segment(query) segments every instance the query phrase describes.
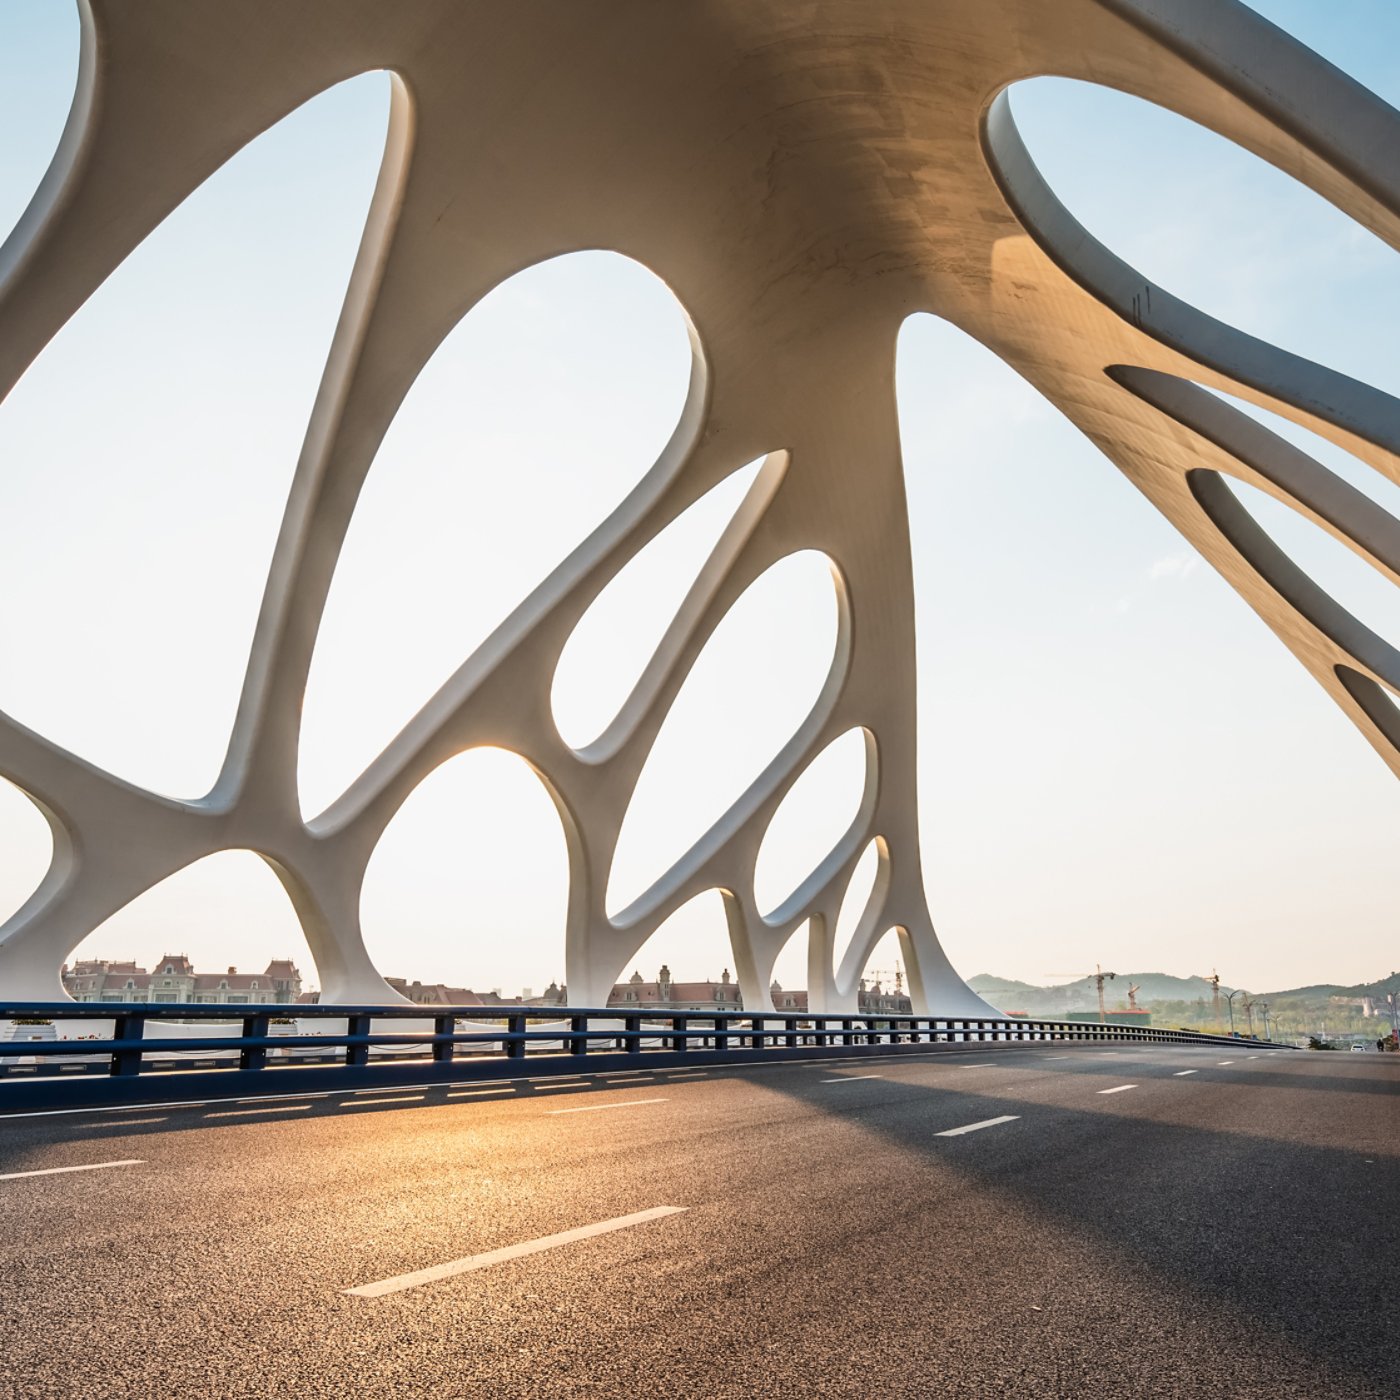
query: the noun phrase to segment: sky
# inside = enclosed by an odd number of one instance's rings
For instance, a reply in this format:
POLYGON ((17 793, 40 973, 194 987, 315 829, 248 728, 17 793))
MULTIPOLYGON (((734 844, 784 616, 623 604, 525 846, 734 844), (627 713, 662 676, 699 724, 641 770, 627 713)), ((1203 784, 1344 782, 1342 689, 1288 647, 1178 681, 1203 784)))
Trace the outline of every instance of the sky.
MULTIPOLYGON (((1399 964, 1400 788, 1351 724, 1247 607, 1084 437, 994 356, 932 315, 909 320, 898 341, 899 408, 917 578, 922 836, 930 909, 958 969, 1055 982, 1104 967, 1200 974, 1259 989, 1379 977, 1399 964)), ((156 230, 45 350, 0 410, 0 708, 122 777, 180 797, 206 792, 221 761, 279 517, 367 206, 387 122, 388 79, 367 73, 321 95, 247 147, 156 230)), ((299 784, 308 817, 332 801, 467 653, 645 472, 676 425, 690 360, 683 311, 658 277, 617 255, 589 251, 513 277, 462 319, 414 386, 371 471, 332 589, 306 698, 299 784)), ((1012 92, 1023 135, 1051 184, 1093 233, 1155 281, 1210 313, 1395 393, 1400 391, 1397 255, 1285 176, 1172 114, 1089 85, 1040 78, 1012 92)), ((566 875, 562 831, 544 791, 519 757, 488 750, 459 755, 423 782, 388 830, 369 867, 362 910, 369 950, 384 973, 510 993, 562 977, 566 875)), ((657 876, 760 771, 810 708, 835 644, 834 596, 825 560, 807 553, 783 561, 756 583, 721 626, 668 717, 626 820, 608 899, 615 909, 657 876), (757 678, 741 692, 723 682, 738 666, 757 678)), ((570 742, 586 743, 611 717, 754 470, 736 470, 630 566, 585 619, 554 677, 555 718, 570 742)), ((237 851, 205 860, 145 895, 86 940, 78 956, 188 955, 211 968, 310 956, 279 883, 257 857, 237 851)), ((7 0, 0 13, 0 238, 17 220, 57 143, 76 75, 77 18, 61 0, 7 0)), ((818 862, 853 811, 864 758, 853 735, 836 741, 780 812, 760 860, 759 899, 774 905, 818 862)), ((1272 0, 1254 6, 1392 102, 1400 103, 1400 12, 1386 0, 1272 0)), ((1334 597, 1399 643, 1397 592, 1361 561, 1282 505, 1240 488, 1261 523, 1334 597)), ((713 976, 731 963, 717 894, 687 905, 637 957, 643 975, 713 976)), ((0 783, 0 920, 24 901, 48 860, 48 831, 27 799, 0 783)), ((1398 514, 1400 490, 1337 449, 1275 419, 1273 425, 1398 514)), ((849 938, 868 888, 869 864, 854 880, 837 939, 849 938)), ((800 934, 779 961, 784 986, 806 980, 800 934)))

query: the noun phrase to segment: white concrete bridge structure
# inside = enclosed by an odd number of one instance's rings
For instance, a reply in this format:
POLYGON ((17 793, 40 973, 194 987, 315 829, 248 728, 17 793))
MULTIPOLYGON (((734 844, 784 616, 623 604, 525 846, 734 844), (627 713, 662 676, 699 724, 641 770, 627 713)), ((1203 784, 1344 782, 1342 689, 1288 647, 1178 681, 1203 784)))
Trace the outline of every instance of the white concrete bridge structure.
POLYGON ((992 348, 1073 420, 1254 608, 1400 776, 1400 653, 1339 606, 1269 542, 1229 489, 1235 479, 1268 491, 1400 582, 1400 524, 1319 464, 1206 391, 1221 389, 1313 430, 1400 482, 1400 404, 1384 393, 1223 325, 1153 286, 1077 225, 1027 157, 1005 93, 1018 80, 1048 74, 1106 83, 1183 115, 1277 166, 1394 246, 1400 246, 1400 120, 1391 108, 1234 0, 408 0, 85 0, 79 86, 63 141, 36 198, 0 255, 0 394, 8 392, 45 345, 155 226, 241 147, 330 85, 372 69, 395 75, 389 135, 370 214, 291 490, 221 777, 202 801, 175 802, 116 779, 12 720, 0 718, 0 771, 45 811, 55 850, 44 882, 0 931, 0 990, 7 1000, 57 998, 59 964, 96 925, 164 878, 214 851, 247 847, 273 865, 296 904, 329 1002, 390 1000, 359 933, 360 882, 384 827, 423 777, 464 748, 497 744, 524 756, 547 784, 566 828, 571 876, 566 963, 571 1001, 599 1006, 635 950, 696 892, 722 890, 745 1006, 762 1010, 779 948, 809 918, 812 1010, 853 1009, 858 975, 878 937, 897 928, 916 1011, 973 1015, 985 1009, 942 954, 926 907, 917 836, 911 567, 894 392, 895 337, 911 312, 933 311, 992 348), (663 277, 691 317, 694 354, 689 400, 673 439, 644 481, 509 617, 328 811, 302 814, 296 786, 299 716, 319 621, 361 484, 413 380, 462 316, 505 278, 545 258, 588 247, 622 251, 663 277), (644 759, 691 664, 728 608, 767 567, 804 548, 830 558, 842 613, 837 656, 819 701, 778 757, 698 844, 613 919, 603 903, 614 846, 644 759), (591 601, 649 540, 728 473, 766 453, 766 463, 623 709, 598 741, 576 752, 555 732, 549 691, 559 653, 591 601), (865 733, 868 778, 858 817, 824 862, 767 918, 753 898, 753 863, 770 817, 813 756, 853 727, 865 733), (873 896, 847 953, 833 966, 834 917, 858 856, 875 839, 882 858, 873 896))

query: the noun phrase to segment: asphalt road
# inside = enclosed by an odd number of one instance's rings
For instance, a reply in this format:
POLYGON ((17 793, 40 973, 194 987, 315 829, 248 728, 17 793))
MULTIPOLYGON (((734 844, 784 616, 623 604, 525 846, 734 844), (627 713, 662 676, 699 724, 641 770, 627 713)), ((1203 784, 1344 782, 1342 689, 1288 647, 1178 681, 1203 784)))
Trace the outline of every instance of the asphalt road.
POLYGON ((1152 1047, 998 1046, 891 1061, 832 1062, 394 1091, 154 1110, 92 1111, 0 1120, 0 1397, 191 1397, 767 1397, 1392 1397, 1400 1386, 1400 1057, 1152 1047))

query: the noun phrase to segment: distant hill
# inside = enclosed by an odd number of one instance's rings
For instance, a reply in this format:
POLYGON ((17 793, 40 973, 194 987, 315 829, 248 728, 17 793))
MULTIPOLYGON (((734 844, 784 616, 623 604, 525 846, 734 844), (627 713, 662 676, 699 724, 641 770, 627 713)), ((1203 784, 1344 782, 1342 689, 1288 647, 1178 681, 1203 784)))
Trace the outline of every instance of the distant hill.
POLYGON ((1320 984, 1259 994, 1267 997, 1292 998, 1323 998, 1335 996, 1384 998, 1390 992, 1400 993, 1400 972, 1393 972, 1387 977, 1371 982, 1348 986, 1339 984, 1320 984))
MULTIPOLYGON (((1002 1010, 1023 1010, 1035 1015, 1053 1015, 1073 1011, 1098 1010, 1098 996, 1095 978, 1090 976, 1067 983, 1048 987, 985 973, 969 979, 971 988, 1002 1010)), ((1180 977, 1158 972, 1121 973, 1105 984, 1105 1001, 1111 1007, 1126 1005, 1129 987, 1138 987, 1137 1003, 1148 1008, 1155 1001, 1192 1001, 1212 996, 1211 984, 1201 977, 1180 977)))
POLYGON ((1043 989, 1025 982, 997 977, 991 974, 979 974, 968 979, 968 985, 979 994, 1008 991, 1039 991, 1043 989))
MULTIPOLYGON (((969 978, 971 988, 1001 1010, 1027 1011, 1033 1015, 1051 1016, 1072 1011, 1097 1010, 1098 998, 1093 975, 1053 987, 985 973, 969 978)), ((1110 1008, 1126 1005, 1128 988, 1136 985, 1138 1005, 1150 1009, 1154 1003, 1209 1001, 1213 995, 1211 983, 1202 977, 1180 977, 1158 972, 1119 973, 1114 980, 1105 983, 1105 1001, 1110 1008)), ((1382 1000, 1391 990, 1400 993, 1400 972, 1392 972, 1387 978, 1352 986, 1337 984, 1318 984, 1279 991, 1257 992, 1256 996, 1269 1000, 1325 1001, 1330 997, 1370 997, 1382 1000)), ((1222 982, 1221 991, 1227 994, 1235 989, 1222 982)))

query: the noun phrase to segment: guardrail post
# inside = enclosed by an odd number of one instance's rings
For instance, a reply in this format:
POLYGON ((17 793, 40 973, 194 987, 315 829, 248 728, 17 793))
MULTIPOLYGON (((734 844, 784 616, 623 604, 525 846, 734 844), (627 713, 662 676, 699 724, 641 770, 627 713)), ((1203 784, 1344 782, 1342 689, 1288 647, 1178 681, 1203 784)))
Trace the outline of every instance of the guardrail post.
POLYGON ((767 1039, 765 1033, 766 1019, 755 1015, 751 1020, 750 1048, 757 1050, 766 1049, 767 1039))
POLYGON ((729 1022, 727 1017, 716 1015, 714 1019, 714 1042, 716 1050, 727 1050, 729 1046, 729 1037, 727 1033, 729 1022))
POLYGON ((507 1017, 507 1028, 505 1046, 505 1053, 508 1058, 519 1059, 526 1055, 526 1042, 524 1038, 527 1023, 527 1019, 524 1013, 509 1013, 507 1017))
POLYGON ((574 1033, 569 1040, 569 1054, 577 1056, 586 1055, 588 1048, 588 1039, 578 1033, 587 1031, 587 1017, 578 1015, 570 1017, 570 1029, 574 1033))
MULTIPOLYGON (((370 1047, 366 1044, 346 1044, 344 1062, 346 1066, 363 1066, 368 1064, 370 1047)), ((372 1019, 369 1015, 352 1015, 348 1018, 347 1033, 351 1036, 366 1036, 370 1034, 372 1019)))
POLYGON ((624 1047, 627 1052, 634 1055, 640 1054, 642 1050, 641 1035, 641 1015, 629 1015, 624 1018, 624 1047))
MULTIPOLYGON (((253 1038, 267 1038, 269 1031, 270 1016, 265 1011, 244 1016, 242 1023, 242 1034, 245 1040, 253 1038)), ((267 1054, 266 1047, 256 1047, 245 1045, 240 1051, 239 1068, 243 1070, 260 1070, 265 1067, 267 1054)))
POLYGON ((797 1048, 798 1044, 798 1036, 796 1031, 797 1021, 793 1018, 787 1018, 786 1021, 787 1032, 784 1038, 784 1043, 787 1048, 797 1048))
MULTIPOLYGON (((144 1033, 145 1013, 126 1013, 117 1015, 114 1019, 114 1039, 139 1041, 144 1033)), ((110 1072, 113 1076, 137 1075, 141 1072, 142 1051, 138 1048, 114 1052, 112 1058, 110 1072)))
POLYGON ((451 1016, 439 1016, 434 1019, 434 1039, 432 1057, 436 1063, 451 1063, 454 1057, 455 1045, 450 1038, 455 1031, 455 1019, 451 1016))

